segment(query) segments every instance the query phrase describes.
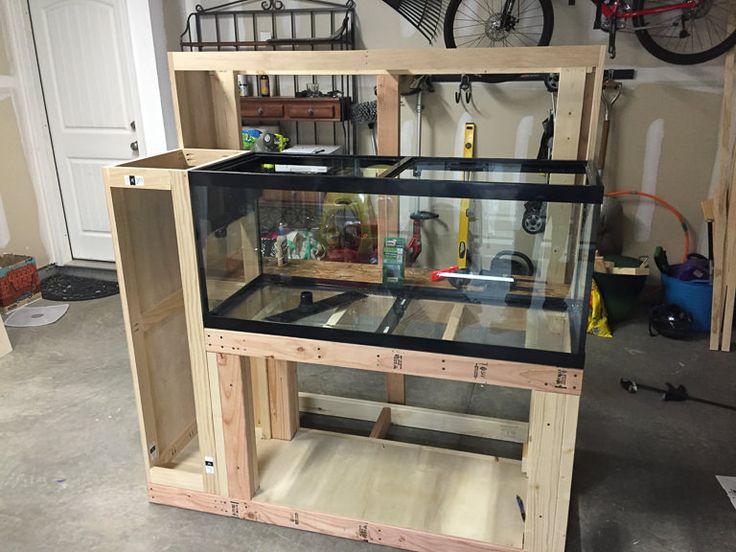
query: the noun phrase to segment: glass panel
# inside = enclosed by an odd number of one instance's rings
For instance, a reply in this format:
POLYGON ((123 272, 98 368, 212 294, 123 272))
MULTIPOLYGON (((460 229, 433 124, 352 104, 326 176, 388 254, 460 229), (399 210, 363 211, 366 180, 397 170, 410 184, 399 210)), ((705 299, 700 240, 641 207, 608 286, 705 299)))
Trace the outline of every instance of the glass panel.
MULTIPOLYGON (((319 178, 311 191, 268 188, 270 182, 284 183, 283 176, 243 174, 225 181, 193 171, 190 176, 201 271, 206 291, 206 323, 217 327, 218 321, 229 321, 226 327, 279 334, 279 328, 304 328, 304 337, 331 339, 321 331, 347 331, 373 335, 359 342, 381 344, 391 335, 391 346, 426 347, 428 339, 448 344, 448 352, 491 358, 502 348, 519 349, 518 360, 524 360, 525 349, 575 355, 582 352, 585 315, 592 268, 591 246, 596 210, 595 204, 585 204, 499 199, 465 199, 446 195, 437 197, 389 196, 370 193, 371 179, 354 179, 355 191, 330 191, 330 181, 319 178)), ((325 166, 358 167, 371 165, 365 159, 326 158, 325 166)), ((253 167, 263 166, 264 157, 252 156, 253 167)), ((351 332, 339 339, 350 341, 359 337, 351 332)), ((303 335, 295 330, 289 335, 303 335)))

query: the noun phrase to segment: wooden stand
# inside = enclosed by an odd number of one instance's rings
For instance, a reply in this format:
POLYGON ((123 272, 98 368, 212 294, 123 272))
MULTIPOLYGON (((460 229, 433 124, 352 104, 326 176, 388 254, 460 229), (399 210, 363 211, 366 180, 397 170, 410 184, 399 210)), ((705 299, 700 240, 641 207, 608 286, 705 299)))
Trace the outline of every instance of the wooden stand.
MULTIPOLYGON (((600 46, 537 49, 304 52, 170 53, 181 150, 105 169, 106 184, 151 502, 414 550, 562 552, 565 540, 582 370, 211 329, 203 328, 187 170, 238 153, 219 150, 239 144, 239 101, 234 86, 236 73, 378 75, 379 145, 382 154, 399 153, 399 75, 422 74, 560 72, 558 158, 593 158, 604 54, 600 46), (403 376, 411 375, 528 389, 532 395, 529 423, 451 413, 394 404, 297 393, 296 361, 382 372, 391 377, 389 401, 403 402, 403 376), (507 459, 383 440, 391 424, 478 436, 523 444, 523 459, 507 459), (299 410, 376 422, 369 438, 299 428, 299 410), (526 504, 526 522, 519 513, 517 496, 526 504)), ((570 339, 567 325, 541 318, 526 325, 553 324, 559 329, 558 343, 570 339)), ((548 268, 548 282, 564 282, 567 265, 548 268)), ((463 311, 450 315, 445 333, 453 334, 462 322, 463 311)), ((544 347, 534 332, 527 328, 527 345, 544 347)), ((551 210, 548 216, 569 218, 571 213, 551 210)))

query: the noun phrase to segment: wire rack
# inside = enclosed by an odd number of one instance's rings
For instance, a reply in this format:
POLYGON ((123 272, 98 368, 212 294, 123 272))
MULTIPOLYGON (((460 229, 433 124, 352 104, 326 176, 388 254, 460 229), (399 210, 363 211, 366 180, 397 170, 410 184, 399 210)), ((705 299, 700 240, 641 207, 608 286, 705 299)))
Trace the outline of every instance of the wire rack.
MULTIPOLYGON (((184 31, 180 36, 181 51, 237 51, 278 50, 297 51, 344 50, 355 49, 354 21, 355 15, 353 0, 341 3, 322 0, 301 0, 292 3, 295 7, 287 7, 286 2, 279 0, 240 0, 206 8, 198 5, 188 17, 184 31)), ((355 130, 347 115, 342 122, 280 122, 281 129, 291 138, 291 143, 334 144, 343 146, 345 152, 354 153, 355 130)), ((271 92, 273 96, 293 96, 306 89, 307 83, 316 83, 322 93, 336 93, 350 101, 355 87, 355 78, 343 75, 323 76, 271 76, 271 92)))

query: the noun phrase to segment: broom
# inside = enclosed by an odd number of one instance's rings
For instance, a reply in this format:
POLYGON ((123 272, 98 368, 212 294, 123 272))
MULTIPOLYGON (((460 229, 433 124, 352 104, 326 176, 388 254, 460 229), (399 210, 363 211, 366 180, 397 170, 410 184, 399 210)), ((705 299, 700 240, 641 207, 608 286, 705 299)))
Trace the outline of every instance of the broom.
POLYGON ((357 103, 351 106, 351 119, 354 124, 366 124, 370 130, 371 134, 374 155, 377 155, 377 145, 375 127, 377 120, 377 100, 369 101, 357 103))
POLYGON ((437 34, 438 26, 439 22, 442 18, 442 12, 443 0, 382 0, 413 25, 431 44, 437 34))

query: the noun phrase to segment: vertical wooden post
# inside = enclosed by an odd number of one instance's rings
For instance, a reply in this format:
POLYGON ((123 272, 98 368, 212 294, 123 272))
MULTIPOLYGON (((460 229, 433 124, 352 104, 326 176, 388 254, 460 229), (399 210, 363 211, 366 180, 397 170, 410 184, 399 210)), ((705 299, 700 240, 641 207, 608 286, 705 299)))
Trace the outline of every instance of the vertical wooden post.
POLYGON ((526 520, 524 532, 524 552, 564 552, 568 518, 579 403, 579 396, 532 391, 527 464, 529 480, 526 501, 526 520))
POLYGON ((258 489, 258 469, 250 369, 248 359, 235 355, 217 354, 217 359, 224 442, 225 459, 229 497, 250 500, 258 489))
MULTIPOLYGON (((377 138, 379 155, 387 155, 396 156, 400 155, 400 109, 399 76, 387 74, 377 76, 377 121, 378 125, 377 138)), ((379 266, 382 262, 382 253, 384 237, 398 234, 398 203, 389 197, 380 197, 379 202, 379 215, 378 244, 379 266)), ((400 374, 386 374, 388 403, 405 404, 405 387, 404 376, 400 374)))
MULTIPOLYGON (((387 74, 377 76, 377 150, 378 155, 395 156, 400 156, 400 109, 399 76, 387 74)), ((398 205, 394 197, 388 196, 378 196, 378 254, 379 266, 382 266, 382 259, 384 238, 388 236, 395 236, 398 232, 398 205)))
POLYGON ((213 147, 221 149, 241 149, 241 118, 239 89, 236 72, 231 71, 215 71, 209 74, 212 94, 212 109, 215 128, 215 135, 216 143, 213 147))
POLYGON ((251 371, 251 377, 253 389, 254 413, 256 426, 261 429, 261 435, 263 439, 272 439, 269 393, 267 371, 267 362, 265 358, 261 358, 251 357, 250 361, 251 371))
MULTIPOLYGON (((552 158, 556 160, 565 159, 571 160, 578 159, 583 118, 583 99, 585 94, 586 76, 586 68, 562 69, 560 73, 557 101, 554 139, 552 153, 552 158)), ((549 240, 551 245, 545 281, 549 283, 564 283, 568 272, 568 264, 572 261, 569 257, 570 230, 573 211, 571 204, 548 204, 547 209, 547 227, 545 233, 545 240, 549 240)), ((574 175, 552 175, 551 184, 575 184, 574 175)), ((586 128, 586 135, 590 132, 586 128)))
POLYGON ((299 428, 299 408, 296 367, 296 362, 271 359, 266 359, 267 370, 269 406, 270 412, 270 426, 272 439, 291 440, 299 428))
POLYGON ((400 155, 400 109, 399 76, 390 74, 384 74, 376 76, 377 98, 377 146, 379 155, 396 156, 400 155))
POLYGON ((212 394, 217 392, 216 387, 210 385, 210 381, 205 344, 204 330, 202 326, 202 311, 191 205, 187 174, 180 171, 171 171, 171 189, 174 218, 177 230, 176 234, 187 329, 187 339, 189 347, 199 446, 202 464, 204 488, 205 492, 225 494, 228 490, 219 488, 218 477, 219 468, 215 432, 213 423, 212 394))
MULTIPOLYGON (((723 94, 721 108, 721 119, 719 133, 719 185, 715 193, 715 214, 713 226, 714 242, 714 265, 710 344, 710 350, 730 350, 730 333, 726 337, 723 330, 733 310, 733 303, 730 311, 726 308, 724 317, 724 306, 727 302, 727 288, 726 275, 728 262, 733 260, 726 239, 729 219, 728 207, 733 205, 734 199, 729 206, 728 197, 734 175, 733 154, 736 150, 736 146, 731 145, 732 114, 734 101, 734 74, 736 51, 732 49, 725 55, 723 94)), ((734 16, 731 16, 730 28, 733 28, 734 16)))

